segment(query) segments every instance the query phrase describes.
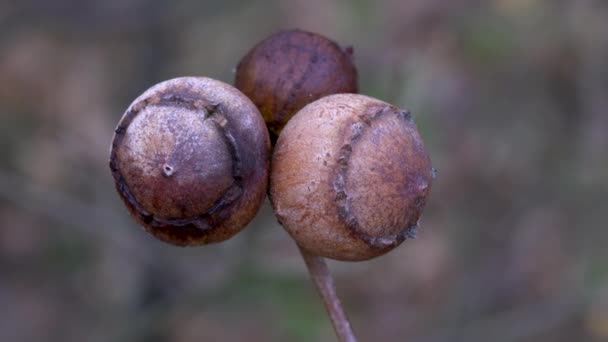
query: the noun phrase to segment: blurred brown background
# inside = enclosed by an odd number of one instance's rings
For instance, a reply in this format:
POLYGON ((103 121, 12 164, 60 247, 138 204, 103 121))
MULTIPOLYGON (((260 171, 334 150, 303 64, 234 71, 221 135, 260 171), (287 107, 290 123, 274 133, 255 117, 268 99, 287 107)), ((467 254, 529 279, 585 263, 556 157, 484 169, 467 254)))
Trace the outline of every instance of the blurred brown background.
POLYGON ((8 0, 0 3, 0 341, 334 341, 334 335, 293 242, 277 224, 267 204, 244 233, 221 245, 182 249, 160 243, 139 229, 127 214, 114 190, 107 162, 112 130, 130 101, 155 82, 183 75, 205 75, 232 83, 235 64, 252 45, 278 29, 297 28, 318 32, 355 48, 361 92, 412 110, 439 174, 417 239, 374 261, 358 263, 330 263, 342 299, 361 341, 608 341, 608 69, 608 0, 382 1, 148 1, 8 0))

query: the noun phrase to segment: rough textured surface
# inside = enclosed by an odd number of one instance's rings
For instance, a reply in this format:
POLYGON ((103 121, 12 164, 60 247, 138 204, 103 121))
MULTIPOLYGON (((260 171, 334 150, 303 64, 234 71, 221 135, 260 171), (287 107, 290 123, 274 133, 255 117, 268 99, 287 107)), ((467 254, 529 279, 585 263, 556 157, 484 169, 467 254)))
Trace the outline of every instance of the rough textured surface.
POLYGON ((285 124, 296 112, 309 103, 324 96, 339 93, 357 93, 357 72, 352 60, 352 49, 343 50, 338 44, 318 34, 297 30, 279 32, 269 37, 258 44, 242 59, 237 67, 235 86, 250 98, 258 107, 267 123, 273 139, 277 137, 285 124))
POLYGON ((264 122, 255 106, 241 92, 229 85, 209 78, 195 77, 181 77, 160 83, 147 90, 130 105, 116 128, 110 155, 110 166, 118 191, 131 213, 145 229, 162 240, 179 245, 195 245, 225 240, 241 230, 255 215, 264 198, 267 185, 269 152, 270 144, 264 122))
POLYGON ((367 96, 352 94, 340 94, 326 97, 312 103, 297 113, 285 127, 277 142, 273 155, 270 190, 271 200, 279 221, 302 247, 318 255, 341 260, 364 260, 383 254, 401 243, 416 227, 429 193, 433 175, 431 164, 413 120, 408 112, 367 96))

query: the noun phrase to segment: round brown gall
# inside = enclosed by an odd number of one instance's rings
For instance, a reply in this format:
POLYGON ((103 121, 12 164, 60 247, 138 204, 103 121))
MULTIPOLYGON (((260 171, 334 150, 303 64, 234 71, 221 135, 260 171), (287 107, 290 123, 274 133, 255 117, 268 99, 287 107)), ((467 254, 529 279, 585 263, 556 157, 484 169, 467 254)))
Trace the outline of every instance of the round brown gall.
POLYGON ((281 133, 274 150, 271 165, 270 196, 278 220, 301 247, 319 256, 348 261, 366 260, 388 252, 414 233, 428 197, 434 173, 427 153, 410 113, 376 99, 356 94, 339 94, 325 97, 306 106, 292 118, 281 133))
POLYGON ((327 95, 339 93, 354 93, 358 92, 357 81, 357 72, 352 60, 352 49, 343 49, 336 43, 318 34, 297 30, 288 30, 274 34, 259 43, 243 57, 236 69, 235 85, 255 103, 267 123, 273 142, 277 138, 280 132, 289 119, 299 110, 307 104, 327 95))
POLYGON ((110 152, 110 167, 117 190, 132 216, 151 234, 163 241, 182 246, 219 242, 229 238, 244 228, 256 214, 265 196, 267 186, 270 142, 265 124, 255 105, 236 88, 222 82, 202 77, 183 77, 161 82, 148 89, 129 106, 116 128, 110 152))

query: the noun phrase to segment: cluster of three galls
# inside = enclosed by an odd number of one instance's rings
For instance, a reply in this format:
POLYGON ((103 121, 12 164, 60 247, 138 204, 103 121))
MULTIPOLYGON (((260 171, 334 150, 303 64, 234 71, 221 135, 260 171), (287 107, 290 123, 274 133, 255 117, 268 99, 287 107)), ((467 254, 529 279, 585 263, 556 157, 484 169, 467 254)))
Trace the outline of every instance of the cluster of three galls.
POLYGON ((148 89, 129 106, 116 128, 110 152, 110 167, 118 192, 132 215, 146 230, 161 240, 178 245, 198 245, 223 241, 238 233, 252 220, 268 192, 277 219, 302 248, 315 255, 341 260, 365 260, 386 253, 414 233, 430 190, 433 173, 429 158, 410 113, 376 99, 357 94, 357 73, 352 61, 352 52, 319 35, 297 30, 277 33, 256 45, 241 61, 236 70, 235 87, 206 77, 182 77, 162 82, 148 89))

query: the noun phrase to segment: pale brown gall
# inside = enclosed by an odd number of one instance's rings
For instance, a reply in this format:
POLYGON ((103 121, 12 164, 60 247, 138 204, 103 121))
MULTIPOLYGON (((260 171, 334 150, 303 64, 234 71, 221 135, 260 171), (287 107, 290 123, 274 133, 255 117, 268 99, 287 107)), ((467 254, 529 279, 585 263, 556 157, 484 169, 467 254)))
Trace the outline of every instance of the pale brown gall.
POLYGON ((433 178, 431 163, 415 124, 409 112, 370 97, 354 94, 339 94, 325 97, 304 107, 287 123, 276 144, 271 164, 270 197, 278 220, 301 247, 317 255, 340 260, 366 260, 388 252, 414 233, 427 200, 433 178))

